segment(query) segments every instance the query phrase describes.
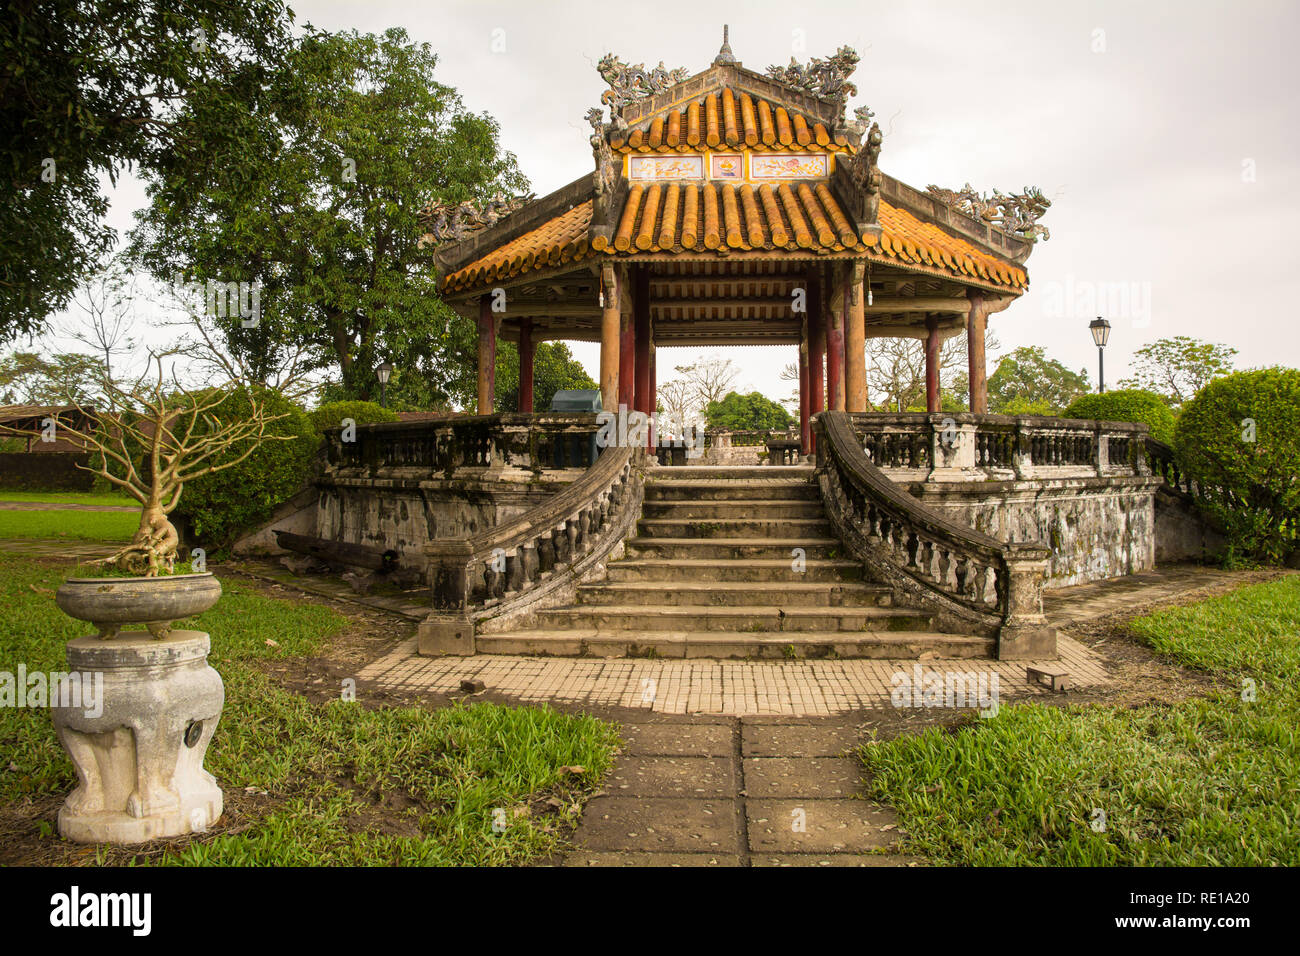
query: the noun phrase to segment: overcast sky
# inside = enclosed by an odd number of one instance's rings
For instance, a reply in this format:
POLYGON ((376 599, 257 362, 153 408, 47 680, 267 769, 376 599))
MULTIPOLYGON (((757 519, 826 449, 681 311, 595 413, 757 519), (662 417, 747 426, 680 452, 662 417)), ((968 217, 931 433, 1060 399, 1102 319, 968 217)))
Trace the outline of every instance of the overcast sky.
MULTIPOLYGON (((606 88, 593 65, 607 51, 629 62, 704 70, 718 50, 724 20, 735 56, 751 69, 832 53, 846 43, 863 58, 853 79, 860 91, 848 108, 869 104, 886 134, 880 163, 888 173, 919 188, 970 184, 982 192, 1039 186, 1054 204, 1043 220, 1052 232, 1027 261, 1032 288, 990 323, 1005 350, 1031 343, 1096 380, 1096 351, 1085 326, 1098 313, 1115 325, 1106 356, 1108 385, 1123 377, 1131 351, 1157 338, 1184 333, 1239 348, 1238 365, 1300 364, 1300 338, 1293 329, 1296 263, 1285 225, 1300 219, 1300 130, 1295 103, 1300 80, 1294 43, 1300 21, 1295 2, 953 2, 700 3, 660 1, 652 5, 584 2, 301 0, 291 4, 299 20, 324 28, 374 31, 398 25, 439 53, 441 80, 459 89, 469 109, 491 113, 539 196, 592 170, 584 113, 606 88), (1128 301, 1090 306, 1089 296, 1129 288, 1128 301)), ((792 346, 719 350, 742 365, 742 383, 778 398, 790 390, 776 375, 796 354, 792 346)), ((112 221, 122 231, 143 194, 132 184, 115 193, 112 221)), ((660 350, 659 381, 700 350, 660 350)), ((597 346, 574 344, 574 351, 597 377, 597 346)))

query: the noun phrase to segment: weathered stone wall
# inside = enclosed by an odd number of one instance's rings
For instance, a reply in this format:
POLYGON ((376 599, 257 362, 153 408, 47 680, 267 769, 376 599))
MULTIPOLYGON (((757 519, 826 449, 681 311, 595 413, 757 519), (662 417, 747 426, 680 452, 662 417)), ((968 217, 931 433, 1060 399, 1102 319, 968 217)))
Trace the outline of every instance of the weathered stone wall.
POLYGON ((360 478, 332 477, 319 482, 320 495, 313 534, 321 538, 399 551, 404 565, 419 567, 426 565, 422 547, 432 538, 465 537, 509 520, 548 499, 580 472, 570 476, 525 480, 519 475, 484 476, 473 479, 360 478))
POLYGON ((1003 541, 1041 541, 1051 549, 1048 574, 1048 587, 1060 587, 1149 570, 1155 566, 1157 554, 1154 498, 1162 479, 1146 476, 1109 476, 1105 478, 1065 478, 1012 481, 914 482, 906 488, 927 506, 1003 541))

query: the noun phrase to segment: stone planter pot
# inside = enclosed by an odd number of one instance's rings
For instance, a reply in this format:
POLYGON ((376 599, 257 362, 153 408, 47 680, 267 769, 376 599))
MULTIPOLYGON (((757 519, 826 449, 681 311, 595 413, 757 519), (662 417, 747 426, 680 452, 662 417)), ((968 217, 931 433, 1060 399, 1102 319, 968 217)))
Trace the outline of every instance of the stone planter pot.
POLYGON ((124 578, 70 578, 57 590, 56 603, 69 616, 92 623, 98 630, 98 637, 105 640, 115 637, 123 626, 129 624, 144 625, 155 639, 165 638, 170 631, 171 622, 201 613, 215 605, 222 592, 221 585, 211 572, 193 574, 124 578))
POLYGON ((93 694, 52 704, 52 717, 59 739, 75 765, 79 783, 58 813, 59 832, 66 838, 78 842, 134 843, 201 832, 211 826, 223 813, 223 795, 214 777, 203 768, 203 760, 224 705, 224 687, 220 675, 206 662, 210 644, 207 633, 176 629, 160 640, 135 630, 108 642, 89 635, 70 642, 67 649, 68 666, 83 688, 98 688, 93 694))

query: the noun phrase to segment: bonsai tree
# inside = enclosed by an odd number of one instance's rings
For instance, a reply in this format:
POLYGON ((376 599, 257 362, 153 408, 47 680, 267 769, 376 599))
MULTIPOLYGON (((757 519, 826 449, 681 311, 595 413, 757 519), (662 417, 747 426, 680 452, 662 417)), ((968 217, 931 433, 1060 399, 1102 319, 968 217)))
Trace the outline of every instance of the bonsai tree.
POLYGON ((152 577, 174 571, 179 536, 169 517, 180 502, 186 483, 238 465, 255 452, 262 441, 291 438, 269 432, 268 425, 285 415, 271 413, 263 393, 227 364, 227 381, 194 389, 184 386, 165 363, 184 349, 150 353, 146 369, 137 379, 117 382, 105 373, 98 382, 102 411, 69 392, 67 402, 79 415, 53 423, 58 437, 72 441, 91 452, 90 465, 77 465, 126 492, 142 505, 140 523, 129 544, 103 561, 107 567, 135 575, 152 577), (244 417, 223 419, 214 411, 234 392, 244 393, 244 417))

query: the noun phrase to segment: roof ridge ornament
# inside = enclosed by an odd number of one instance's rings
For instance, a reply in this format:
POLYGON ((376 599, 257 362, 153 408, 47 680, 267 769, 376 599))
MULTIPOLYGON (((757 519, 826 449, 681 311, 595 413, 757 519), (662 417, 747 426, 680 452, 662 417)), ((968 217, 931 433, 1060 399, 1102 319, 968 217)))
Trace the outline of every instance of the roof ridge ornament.
POLYGON ((826 58, 811 58, 807 65, 801 65, 792 55, 789 66, 772 65, 768 67, 766 73, 770 78, 823 99, 847 99, 859 91, 847 78, 855 71, 860 58, 854 49, 846 45, 840 47, 833 56, 826 58))
POLYGON ((926 187, 929 193, 949 207, 1032 243, 1040 237, 1046 241, 1050 239, 1050 230, 1037 222, 1052 204, 1037 187, 1026 186, 1021 193, 1007 195, 994 188, 991 196, 983 196, 967 182, 961 190, 957 191, 942 188, 932 184, 926 187))
POLYGON ((723 39, 721 47, 713 62, 712 66, 727 65, 740 65, 740 61, 737 60, 729 44, 729 25, 724 24, 723 33, 723 39))
POLYGON ((644 64, 628 65, 611 53, 601 58, 597 65, 597 70, 611 88, 602 94, 601 102, 609 106, 612 114, 633 102, 664 91, 688 78, 689 72, 684 66, 668 71, 661 60, 656 68, 647 71, 644 64))
POLYGON ((495 224, 502 219, 533 201, 535 194, 531 193, 510 197, 497 193, 484 203, 468 200, 459 203, 431 202, 420 214, 425 221, 432 237, 432 244, 460 241, 495 224))

